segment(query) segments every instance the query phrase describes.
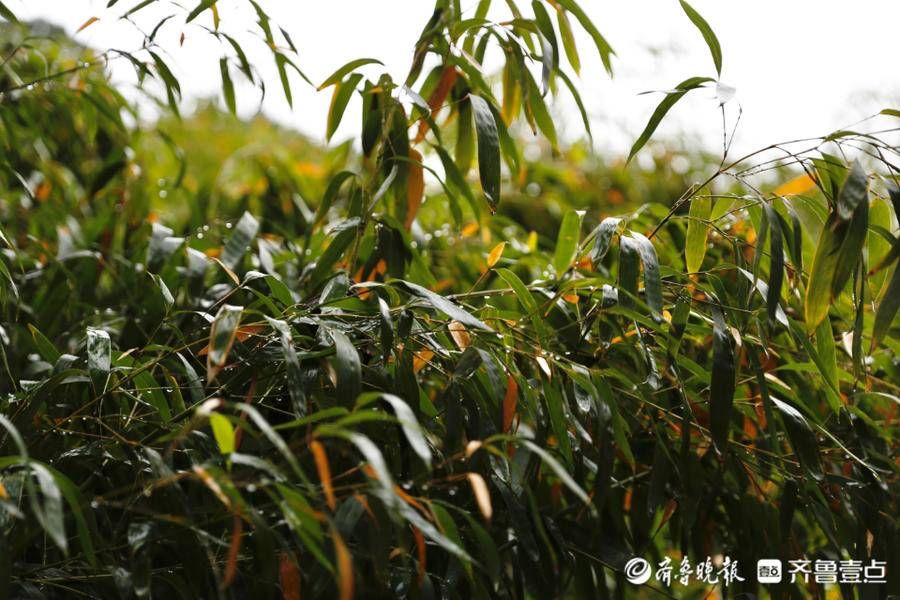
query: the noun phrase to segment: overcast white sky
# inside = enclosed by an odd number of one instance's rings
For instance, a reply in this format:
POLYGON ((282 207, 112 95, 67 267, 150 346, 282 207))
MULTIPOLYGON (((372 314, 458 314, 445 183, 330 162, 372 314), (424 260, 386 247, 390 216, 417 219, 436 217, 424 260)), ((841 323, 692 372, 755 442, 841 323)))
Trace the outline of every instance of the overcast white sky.
MULTIPOLYGON (((732 118, 738 104, 744 109, 735 150, 750 150, 772 142, 824 134, 890 106, 900 108, 900 72, 895 65, 900 53, 900 2, 890 0, 772 0, 692 0, 692 4, 711 24, 722 43, 724 62, 722 81, 738 89, 730 106, 732 118)), ((637 94, 645 90, 670 88, 688 76, 715 74, 704 40, 682 12, 676 0, 580 1, 617 52, 613 81, 605 74, 586 35, 579 36, 583 67, 578 82, 593 123, 597 147, 625 152, 643 127, 660 96, 637 94)), ((413 45, 433 6, 429 0, 330 0, 323 2, 260 0, 264 7, 290 34, 300 50, 300 66, 317 83, 351 58, 366 56, 381 59, 389 71, 401 80, 407 71, 413 45)), ((135 48, 141 41, 133 28, 115 18, 139 0, 121 0, 112 10, 106 9, 107 0, 4 0, 22 18, 45 18, 73 32, 92 15, 101 20, 75 36, 80 42, 100 48, 135 48)), ((201 33, 174 20, 163 29, 159 39, 175 61, 187 98, 217 94, 220 87, 217 62, 222 50, 201 33), (183 31, 187 36, 183 47, 176 42, 183 31)), ((296 127, 317 140, 324 140, 324 120, 331 93, 317 93, 297 81, 293 111, 282 98, 267 50, 257 46, 251 57, 272 83, 263 110, 277 121, 296 127)), ((721 147, 721 121, 713 91, 698 91, 684 99, 657 133, 661 137, 687 137, 712 149, 721 147)), ((253 20, 244 0, 219 0, 223 30, 247 31, 253 20)), ((563 101, 552 107, 566 137, 580 135, 580 121, 571 102, 563 101)), ((359 120, 353 103, 336 140, 354 135, 359 120)), ((171 5, 140 13, 144 24, 171 12, 171 5)), ((252 114, 258 106, 248 93, 245 99, 238 92, 243 114, 252 114)), ((521 2, 523 9, 530 14, 529 2, 521 2)), ((184 0, 189 8, 200 0, 184 0)), ((208 12, 198 21, 211 21, 208 12)), ((380 66, 366 72, 376 76, 380 66)), ((475 0, 463 1, 474 9, 475 0)))

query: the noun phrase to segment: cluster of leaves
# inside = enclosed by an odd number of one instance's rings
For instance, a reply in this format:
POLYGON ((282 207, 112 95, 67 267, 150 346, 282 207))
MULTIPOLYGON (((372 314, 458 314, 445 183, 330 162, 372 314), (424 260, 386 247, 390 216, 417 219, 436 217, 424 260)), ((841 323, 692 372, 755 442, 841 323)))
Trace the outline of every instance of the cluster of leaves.
MULTIPOLYGON (((608 69, 613 50, 573 0, 534 1, 530 18, 509 1, 510 20, 490 21, 488 0, 465 19, 457 3, 440 0, 416 47, 412 69, 404 84, 359 74, 371 58, 346 64, 319 87, 335 89, 327 126, 333 134, 354 93, 363 97, 361 153, 309 151, 301 164, 287 152, 239 149, 220 167, 183 137, 143 135, 121 122, 126 104, 82 50, 20 34, 4 52, 0 112, 4 300, 0 343, 5 377, 0 378, 0 595, 39 597, 281 597, 382 596, 439 597, 620 597, 635 591, 620 572, 628 558, 729 556, 747 568, 761 557, 887 559, 897 554, 896 410, 898 401, 898 192, 894 186, 896 149, 875 136, 843 130, 769 163, 754 156, 702 166, 706 179, 672 203, 677 186, 655 172, 585 171, 558 142, 544 97, 562 83, 578 97, 560 57, 577 73, 581 63, 569 19, 586 29, 608 69), (557 160, 524 161, 512 125, 518 116, 546 138, 557 160), (536 194, 548 207, 544 224, 524 227, 520 216, 536 194), (506 56, 496 87, 480 66, 490 48, 506 56), (779 167, 804 171, 774 190, 759 175, 779 167), (852 165, 828 148, 878 159, 852 165)), ((682 2, 721 67, 719 43, 699 14, 682 2)), ((205 1, 179 19, 185 24, 212 16, 217 36, 216 3, 205 1)), ((841 587, 845 596, 898 592, 895 573, 886 586, 841 587)), ((160 75, 177 102, 149 38, 145 68, 160 75)), ((794 597, 816 592, 815 585, 785 582, 777 592, 794 597)), ((757 593, 757 584, 746 570, 730 591, 757 593)), ((222 68, 225 104, 234 109, 233 85, 222 68)), ((185 126, 207 127, 212 117, 202 114, 185 126)))

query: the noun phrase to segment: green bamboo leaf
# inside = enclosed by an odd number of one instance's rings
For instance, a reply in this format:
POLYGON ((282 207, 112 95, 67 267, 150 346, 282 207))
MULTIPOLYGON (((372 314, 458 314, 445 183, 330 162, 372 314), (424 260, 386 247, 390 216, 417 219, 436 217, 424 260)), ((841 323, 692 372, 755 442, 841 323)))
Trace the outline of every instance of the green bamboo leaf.
POLYGON ((826 316, 832 301, 832 286, 840 255, 841 246, 846 236, 847 224, 839 222, 837 213, 833 212, 824 225, 820 234, 806 288, 804 314, 807 330, 812 332, 826 316))
POLYGON ((724 319, 723 311, 717 306, 713 306, 712 310, 713 324, 713 357, 709 399, 710 409, 710 430, 713 442, 718 451, 723 454, 726 450, 732 414, 735 389, 735 366, 733 340, 724 319))
POLYGON ((223 414, 216 412, 212 412, 209 416, 209 420, 212 431, 220 451, 224 455, 229 455, 235 451, 235 430, 230 420, 223 414))
POLYGON ((430 447, 425 437, 422 426, 419 423, 413 411, 405 401, 393 394, 383 393, 378 395, 390 404, 412 449, 422 460, 429 469, 431 467, 432 455, 430 447))
POLYGON ((497 126, 493 113, 487 101, 481 97, 470 94, 469 99, 473 112, 477 137, 479 176, 483 191, 488 201, 492 213, 496 211, 501 199, 499 142, 497 126))
POLYGON ((38 503, 36 497, 32 503, 32 507, 35 511, 37 519, 48 536, 65 555, 68 550, 68 541, 65 531, 65 523, 63 511, 63 499, 61 491, 49 469, 39 462, 30 461, 29 465, 38 481, 42 502, 38 503))
POLYGON ((14 13, 2 2, 0 2, 0 16, 6 20, 13 23, 18 23, 18 20, 14 13))
POLYGON ((440 295, 417 284, 402 280, 393 280, 391 284, 402 288, 414 295, 425 300, 436 309, 444 313, 452 319, 457 321, 470 328, 486 331, 493 331, 487 325, 449 300, 440 295))
POLYGON ((771 400, 780 413, 791 444, 802 468, 806 473, 817 481, 823 479, 822 469, 817 442, 814 433, 805 417, 792 406, 772 396, 771 400))
POLYGON ((185 22, 189 23, 192 21, 204 11, 210 8, 215 4, 216 4, 217 0, 202 0, 188 15, 185 22))
MULTIPOLYGON (((838 372, 836 346, 832 327, 829 319, 823 319, 816 329, 815 339, 818 358, 817 365, 820 369, 820 373, 826 383, 835 393, 835 398, 839 390, 838 383, 838 372)), ((833 410, 838 407, 832 406, 833 410)))
POLYGON ((571 476, 567 470, 548 452, 536 444, 526 439, 519 439, 518 441, 532 452, 538 455, 551 469, 564 485, 572 491, 580 500, 586 504, 590 504, 590 499, 584 491, 571 476))
POLYGON ((553 266, 558 277, 562 277, 568 271, 571 264, 576 257, 580 238, 580 232, 585 211, 581 210, 570 210, 565 213, 558 235, 553 261, 553 266))
POLYGON ((237 224, 235 226, 231 235, 226 241, 221 254, 223 263, 231 269, 235 269, 246 253, 248 248, 253 241, 259 229, 259 223, 255 217, 248 212, 244 212, 237 224))
POLYGON ((599 269, 602 260, 607 254, 611 244, 611 240, 614 234, 620 231, 620 227, 624 222, 623 218, 615 217, 608 217, 603 219, 595 231, 594 244, 591 253, 592 266, 595 271, 599 269))
POLYGON ((900 264, 894 270, 890 282, 886 291, 882 296, 877 309, 873 326, 871 347, 874 349, 887 332, 894 324, 896 320, 896 315, 900 306, 900 264))
POLYGON ((859 265, 866 243, 869 225, 869 205, 868 200, 862 200, 856 207, 853 212, 838 254, 831 285, 831 296, 832 300, 840 295, 859 265))
POLYGON ((359 395, 362 386, 361 375, 361 365, 358 352, 349 337, 342 331, 329 327, 328 332, 334 342, 335 354, 333 362, 336 374, 336 394, 339 400, 347 404, 352 404, 359 395))
POLYGON ((568 75, 561 71, 556 72, 565 84, 569 90, 575 102, 580 114, 584 128, 592 148, 593 146, 593 137, 591 129, 590 120, 586 109, 583 103, 582 98, 575 85, 571 80, 568 75))
POLYGON ((475 149, 475 134, 473 122, 473 111, 471 103, 464 100, 459 105, 458 109, 457 130, 457 139, 454 151, 454 159, 459 171, 464 178, 467 175, 471 167, 475 149))
POLYGON ((657 322, 662 322, 663 318, 662 311, 663 301, 661 280, 657 253, 651 241, 641 233, 631 232, 631 236, 636 242, 639 255, 643 266, 645 298, 648 306, 651 310, 652 315, 657 322))
POLYGON ((370 64, 377 64, 383 66, 382 62, 373 58, 360 58, 348 62, 337 70, 319 85, 317 89, 320 91, 325 88, 338 83, 343 80, 346 75, 362 66, 370 64))
POLYGON ((712 199, 708 194, 694 196, 690 201, 689 214, 689 219, 687 227, 685 246, 685 256, 687 273, 697 273, 701 268, 707 249, 707 237, 710 226, 708 222, 710 218, 713 204, 712 199))
POLYGON ((675 87, 675 91, 667 93, 653 113, 644 129, 632 146, 628 158, 629 163, 637 153, 647 142, 655 131, 666 114, 687 92, 701 87, 706 83, 714 81, 711 77, 693 77, 683 81, 675 87))
POLYGON ((56 364, 61 355, 52 342, 33 324, 29 324, 28 327, 38 352, 42 359, 51 364, 56 364))
POLYGON ((240 323, 243 307, 224 304, 218 312, 211 326, 208 346, 207 361, 207 381, 209 385, 225 365, 235 340, 238 327, 240 323))
POLYGON ((226 58, 222 58, 219 62, 222 85, 223 96, 226 104, 231 114, 236 115, 237 113, 236 100, 234 86, 228 68, 228 62, 226 58))
POLYGON ((640 258, 638 242, 630 237, 620 235, 619 242, 620 251, 619 256, 618 285, 619 289, 624 292, 619 294, 620 305, 627 308, 634 306, 634 299, 638 294, 638 283, 640 271, 640 258))
POLYGON ((510 270, 505 268, 497 268, 495 271, 499 277, 505 281, 512 289, 518 301, 531 321, 533 329, 543 335, 547 334, 546 325, 541 317, 539 308, 533 296, 526 286, 516 274, 510 270))
POLYGON ((537 85, 530 73, 525 69, 523 75, 527 83, 527 99, 531 112, 534 116, 536 124, 551 146, 551 151, 555 154, 559 152, 557 133, 553 119, 550 114, 545 102, 537 85))
POLYGON ((846 221, 851 219, 858 205, 863 202, 867 201, 868 193, 868 178, 860 162, 857 159, 853 164, 849 173, 837 197, 836 206, 839 218, 846 221))
POLYGON ((580 24, 589 34, 593 40, 596 46, 602 62, 608 74, 612 75, 612 71, 611 58, 615 53, 611 47, 587 15, 580 7, 575 0, 557 0, 559 5, 576 17, 580 24))
POLYGON ((581 64, 572 28, 567 16, 564 10, 557 9, 557 21, 564 48, 568 61, 576 75, 580 73, 581 64))
MULTIPOLYGON (((763 206, 765 219, 769 226, 770 239, 769 240, 770 266, 768 286, 766 298, 767 306, 767 314, 769 323, 774 323, 779 306, 784 275, 784 255, 781 222, 777 214, 771 204, 765 203, 763 206)), ((757 240, 757 253, 760 252, 761 241, 757 240)))
POLYGON ((685 13, 701 33, 709 48, 717 73, 721 76, 722 64, 722 53, 720 44, 715 34, 705 19, 684 0, 679 1, 685 13))
POLYGON ((351 97, 357 86, 362 79, 362 74, 353 74, 344 81, 340 82, 335 88, 328 114, 327 121, 326 140, 330 140, 340 124, 343 115, 351 97))
POLYGON ((87 333, 87 350, 88 368, 94 387, 95 393, 99 395, 105 392, 110 372, 111 354, 111 347, 109 334, 104 330, 88 328, 87 333))
POLYGON ((285 363, 289 392, 295 414, 299 419, 307 415, 307 405, 300 365, 300 361, 293 343, 293 336, 289 325, 284 321, 267 317, 267 321, 279 335, 282 351, 282 355, 285 363))

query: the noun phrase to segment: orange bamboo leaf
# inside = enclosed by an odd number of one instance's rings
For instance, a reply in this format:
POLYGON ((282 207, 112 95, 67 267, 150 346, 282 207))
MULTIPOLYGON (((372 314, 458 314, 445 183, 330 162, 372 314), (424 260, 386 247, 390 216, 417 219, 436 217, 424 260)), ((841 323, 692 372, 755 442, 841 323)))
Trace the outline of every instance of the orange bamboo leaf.
POLYGON ((336 529, 332 528, 332 537, 335 549, 338 569, 340 600, 352 600, 354 593, 354 578, 352 557, 344 542, 336 529))
POLYGON ((233 527, 231 535, 229 549, 223 580, 223 588, 227 588, 233 581, 237 571, 237 564, 242 538, 243 521, 236 513, 233 517, 233 527))
POLYGON ((99 17, 93 16, 88 19, 76 30, 76 34, 79 33, 98 21, 99 17))
POLYGON ((313 455, 320 480, 322 484, 323 490, 327 504, 332 511, 336 510, 336 500, 333 489, 330 468, 324 446, 317 440, 310 441, 310 449, 313 455))
POLYGON ((428 349, 423 349, 414 353, 413 366, 414 373, 417 373, 427 366, 434 355, 434 352, 428 349))
POLYGON ((516 414, 518 395, 518 385, 516 380, 511 373, 508 377, 506 392, 503 403, 503 427, 502 431, 505 433, 509 432, 516 414))
POLYGON ((299 569, 292 555, 286 551, 282 551, 280 556, 279 573, 279 579, 282 591, 283 600, 300 600, 300 574, 299 569))
POLYGON ((414 526, 412 526, 413 533, 417 548, 418 568, 418 584, 421 586, 426 575, 426 548, 424 536, 420 530, 414 526))
MULTIPOLYGON (((444 103, 457 78, 457 72, 455 66, 446 66, 442 72, 439 82, 428 99, 428 104, 432 114, 439 110, 444 103)), ((414 143, 418 143, 422 141, 427 133, 429 126, 428 122, 423 119, 420 123, 414 143)))

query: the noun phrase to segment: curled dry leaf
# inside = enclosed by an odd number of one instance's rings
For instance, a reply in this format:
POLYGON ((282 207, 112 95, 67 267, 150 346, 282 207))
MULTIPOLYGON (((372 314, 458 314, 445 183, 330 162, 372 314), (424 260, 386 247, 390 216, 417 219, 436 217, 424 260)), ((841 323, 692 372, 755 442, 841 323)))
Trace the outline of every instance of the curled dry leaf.
POLYGON ((448 329, 452 338, 459 349, 464 350, 470 346, 471 342, 471 337, 463 324, 455 320, 449 322, 448 329))

